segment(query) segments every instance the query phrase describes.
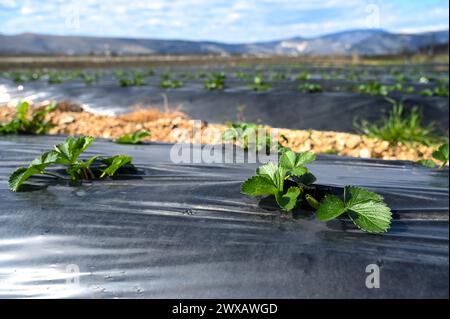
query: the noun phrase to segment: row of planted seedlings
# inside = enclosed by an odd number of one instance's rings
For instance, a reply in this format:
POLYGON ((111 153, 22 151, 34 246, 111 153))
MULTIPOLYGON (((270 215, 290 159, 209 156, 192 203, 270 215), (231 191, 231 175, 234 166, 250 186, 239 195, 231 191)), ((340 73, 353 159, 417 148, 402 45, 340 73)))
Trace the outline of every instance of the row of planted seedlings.
MULTIPOLYGON (((256 171, 255 175, 244 181, 241 186, 240 192, 251 197, 264 197, 276 204, 282 214, 288 214, 294 211, 308 213, 314 212, 319 220, 326 222, 346 215, 361 231, 377 234, 389 231, 392 219, 391 210, 380 195, 363 188, 349 185, 344 187, 341 194, 332 193, 326 188, 316 184, 316 177, 307 165, 316 160, 316 155, 311 152, 296 153, 285 147, 278 141, 274 141, 268 131, 264 130, 263 136, 258 131, 262 126, 250 123, 233 123, 223 135, 223 140, 230 140, 242 147, 243 150, 269 153, 275 151, 278 155, 278 162, 263 163, 256 171)), ((139 166, 134 166, 132 157, 123 153, 111 156, 97 155, 86 158, 83 154, 94 141, 94 137, 88 136, 69 137, 62 143, 58 144, 35 159, 27 167, 20 167, 11 173, 8 182, 11 191, 27 191, 27 182, 39 175, 49 176, 63 182, 69 181, 70 187, 78 187, 84 181, 94 182, 106 178, 112 178, 121 174, 141 174, 139 166), (62 174, 61 167, 66 167, 62 174)), ((57 107, 54 103, 36 111, 29 117, 29 103, 23 102, 18 105, 16 118, 0 125, 0 134, 45 134, 52 127, 52 123, 44 120, 45 116, 57 107)), ((151 132, 139 131, 132 134, 125 135, 114 141, 123 144, 139 144, 151 132)), ((449 144, 443 144, 433 154, 435 159, 442 162, 441 168, 445 167, 449 159, 449 144)), ((287 139, 283 135, 280 139, 287 139)))
MULTIPOLYGON (((255 72, 238 71, 231 75, 232 80, 245 81, 252 90, 262 92, 270 90, 274 84, 281 81, 290 82, 295 81, 300 83, 295 88, 304 93, 320 93, 326 91, 336 91, 349 90, 353 92, 381 96, 387 96, 392 93, 417 94, 428 97, 433 96, 448 97, 448 77, 432 78, 421 75, 417 82, 421 84, 428 84, 432 82, 433 86, 419 89, 412 85, 405 75, 396 73, 392 84, 387 84, 375 79, 360 80, 360 76, 354 71, 348 72, 342 76, 331 73, 325 73, 312 81, 312 74, 307 71, 302 71, 295 74, 255 69, 255 72), (338 81, 361 82, 351 85, 347 88, 338 87, 326 89, 317 81, 321 79, 327 81, 338 81)), ((50 84, 59 84, 77 79, 81 79, 87 86, 99 82, 101 78, 105 76, 105 71, 85 71, 79 70, 73 71, 53 70, 31 71, 15 71, 3 73, 3 77, 10 78, 16 83, 24 83, 44 79, 50 84)), ((166 89, 177 89, 183 87, 187 81, 202 80, 205 90, 223 90, 227 87, 226 80, 231 77, 224 72, 207 72, 203 71, 198 73, 184 72, 178 74, 166 71, 160 75, 159 87, 166 89)), ((112 73, 120 87, 141 86, 148 85, 148 79, 156 75, 152 68, 146 68, 141 70, 118 70, 112 73)))

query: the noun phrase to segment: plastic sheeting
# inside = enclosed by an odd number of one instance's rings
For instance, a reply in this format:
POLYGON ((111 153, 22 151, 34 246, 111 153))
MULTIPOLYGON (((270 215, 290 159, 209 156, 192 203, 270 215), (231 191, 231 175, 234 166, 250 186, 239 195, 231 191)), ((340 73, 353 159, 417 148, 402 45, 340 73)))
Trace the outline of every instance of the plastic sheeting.
MULTIPOLYGON (((55 85, 48 85, 40 81, 25 83, 21 91, 17 91, 17 85, 3 81, 0 85, 0 101, 18 100, 28 98, 35 101, 52 100, 69 100, 82 104, 87 110, 109 114, 129 112, 136 105, 159 107, 163 111, 163 94, 167 95, 170 106, 181 106, 181 110, 194 119, 199 119, 214 123, 222 123, 228 121, 236 121, 239 115, 249 122, 256 122, 282 128, 326 130, 349 132, 355 131, 353 123, 355 118, 377 121, 392 109, 392 105, 380 97, 354 93, 348 91, 307 94, 296 90, 297 82, 287 81, 275 83, 273 89, 266 92, 253 92, 245 82, 227 83, 229 87, 224 91, 206 91, 203 87, 203 82, 197 80, 187 81, 186 86, 175 90, 164 90, 159 88, 159 78, 155 77, 145 80, 152 82, 148 85, 139 87, 119 87, 116 79, 88 86, 80 82, 72 82, 55 85), (238 110, 244 108, 243 114, 238 110)), ((449 132, 449 109, 448 98, 440 97, 422 97, 417 94, 392 94, 395 99, 404 99, 407 109, 415 105, 421 106, 425 125, 434 121, 442 131, 449 132)), ((319 83, 330 88, 336 86, 349 88, 357 83, 347 81, 309 81, 319 83)))
POLYGON ((284 216, 278 211, 239 193, 240 183, 253 174, 257 164, 173 164, 169 158, 171 145, 155 144, 137 146, 119 145, 97 139, 86 155, 99 154, 109 155, 123 153, 132 155, 139 170, 138 175, 127 175, 115 180, 107 180, 75 186, 39 179, 25 192, 11 193, 7 187, 7 177, 16 167, 25 165, 36 156, 65 138, 54 136, 36 137, 18 136, 3 136, 0 142, 0 297, 147 298, 424 298, 448 298, 449 275, 448 250, 449 233, 448 170, 430 170, 408 162, 367 160, 322 156, 309 168, 319 178, 317 183, 336 191, 349 184, 367 187, 383 195, 395 214, 391 230, 383 235, 371 235, 358 230, 345 218, 325 223, 301 212, 294 214, 294 218, 284 216), (380 270, 380 288, 367 289, 366 284, 366 266, 376 264, 380 270))

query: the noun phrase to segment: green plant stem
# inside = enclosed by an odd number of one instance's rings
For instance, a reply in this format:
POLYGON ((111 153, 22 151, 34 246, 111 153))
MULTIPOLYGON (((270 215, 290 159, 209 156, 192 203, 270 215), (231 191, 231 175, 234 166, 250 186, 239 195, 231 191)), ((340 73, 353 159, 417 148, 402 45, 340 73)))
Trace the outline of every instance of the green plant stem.
POLYGON ((91 177, 91 179, 95 179, 95 176, 90 168, 88 166, 87 171, 91 177))
POLYGON ((57 179, 66 180, 70 180, 68 179, 67 179, 57 174, 45 171, 41 173, 44 175, 51 176, 57 178, 57 179))

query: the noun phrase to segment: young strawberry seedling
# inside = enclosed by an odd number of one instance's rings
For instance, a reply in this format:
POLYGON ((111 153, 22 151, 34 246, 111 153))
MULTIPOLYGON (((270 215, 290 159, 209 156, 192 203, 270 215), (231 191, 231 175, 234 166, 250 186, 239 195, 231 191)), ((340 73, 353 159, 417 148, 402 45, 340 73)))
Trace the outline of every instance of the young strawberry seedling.
POLYGON ((321 85, 320 84, 310 83, 303 83, 298 86, 298 90, 299 90, 304 93, 319 93, 323 92, 323 89, 321 85))
POLYGON ((272 88, 272 86, 270 83, 264 82, 262 75, 256 75, 254 78, 253 84, 251 86, 254 91, 266 91, 272 88))
POLYGON ((420 92, 421 97, 422 96, 429 97, 437 96, 440 97, 447 97, 449 96, 448 87, 443 86, 439 86, 432 89, 425 89, 420 92))
POLYGON ((346 74, 345 73, 344 79, 350 81, 358 81, 360 80, 360 76, 358 72, 356 71, 352 71, 350 72, 346 74))
POLYGON ((16 115, 14 119, 7 123, 0 123, 0 135, 5 134, 46 134, 50 128, 54 127, 54 124, 49 121, 45 121, 45 116, 56 108, 56 103, 52 103, 45 107, 36 111, 32 115, 30 120, 27 115, 30 107, 29 102, 20 102, 17 106, 16 110, 16 115))
MULTIPOLYGON (((449 162, 449 144, 447 143, 442 145, 437 149, 437 150, 432 153, 432 157, 437 161, 441 163, 439 166, 440 169, 443 169, 449 162)), ((436 168, 436 164, 433 160, 429 159, 423 159, 417 161, 418 164, 429 168, 436 168)))
POLYGON ((251 197, 266 196, 273 196, 277 204, 283 211, 288 212, 300 206, 304 209, 315 210, 318 218, 323 221, 328 221, 336 218, 346 213, 357 227, 364 231, 371 233, 380 233, 385 232, 389 229, 392 217, 391 210, 384 202, 380 195, 359 187, 347 186, 344 189, 343 199, 331 194, 326 194, 320 202, 314 198, 315 188, 313 184, 316 180, 315 176, 309 172, 305 165, 314 161, 316 157, 312 152, 304 152, 297 154, 291 151, 285 151, 280 157, 279 165, 270 162, 259 167, 256 171, 256 175, 245 181, 241 186, 241 192, 251 197))
POLYGON ((269 79, 272 81, 279 81, 286 80, 287 77, 285 73, 277 72, 271 72, 269 75, 269 79))
MULTIPOLYGON (((287 150, 279 141, 274 141, 271 136, 269 131, 264 129, 264 127, 253 123, 247 123, 244 122, 240 123, 232 123, 230 128, 222 134, 222 138, 224 141, 228 141, 232 140, 235 144, 237 144, 245 151, 252 149, 254 149, 258 152, 265 150, 266 154, 270 154, 270 152, 276 149, 278 152, 280 154, 287 150)), ((279 136, 283 141, 288 142, 287 138, 283 135, 279 136)))
POLYGON ((15 191, 19 190, 20 186, 28 180, 32 175, 46 175, 61 179, 65 178, 46 169, 53 165, 61 165, 67 167, 66 172, 71 181, 93 180, 102 178, 106 176, 114 176, 119 169, 127 165, 131 165, 132 157, 124 155, 117 155, 110 157, 103 157, 96 155, 88 159, 84 160, 78 158, 93 142, 94 138, 89 136, 76 138, 68 137, 64 143, 56 145, 53 150, 45 152, 30 163, 28 167, 21 167, 15 170, 11 175, 9 179, 9 186, 10 190, 15 191), (95 161, 100 164, 96 169, 92 167, 95 161))
POLYGON ((305 81, 309 80, 311 76, 309 72, 305 71, 304 71, 300 73, 296 76, 295 80, 300 81, 305 81))
POLYGON ((127 134, 122 136, 115 140, 115 143, 122 144, 140 144, 144 138, 150 136, 151 134, 150 132, 143 130, 139 131, 138 131, 132 134, 127 134))
POLYGON ((204 85, 205 89, 209 91, 214 90, 224 90, 225 86, 225 82, 226 76, 224 73, 220 73, 216 74, 212 74, 210 78, 209 78, 204 81, 204 85))
POLYGON ((249 74, 248 74, 242 71, 239 71, 235 73, 234 76, 237 79, 246 81, 252 78, 251 77, 249 74))
POLYGON ((87 85, 91 85, 95 82, 98 82, 101 76, 100 73, 96 72, 95 73, 81 72, 79 75, 79 76, 83 82, 87 85))
POLYGON ((178 80, 167 79, 162 81, 161 80, 160 86, 161 88, 166 89, 176 89, 181 87, 185 84, 182 81, 178 80))
POLYGON ((141 74, 134 74, 132 79, 126 76, 121 77, 119 80, 119 84, 121 87, 138 86, 142 86, 146 84, 141 74))
POLYGON ((377 96, 386 96, 390 93, 391 89, 389 86, 383 85, 381 83, 374 81, 369 81, 368 83, 359 85, 356 89, 357 92, 377 96))

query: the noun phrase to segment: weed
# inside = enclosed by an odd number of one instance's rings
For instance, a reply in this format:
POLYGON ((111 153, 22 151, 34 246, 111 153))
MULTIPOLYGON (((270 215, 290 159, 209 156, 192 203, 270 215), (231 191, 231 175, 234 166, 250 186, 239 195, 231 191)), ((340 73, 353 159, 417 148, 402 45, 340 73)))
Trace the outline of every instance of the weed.
POLYGON ((400 142, 405 144, 418 143, 426 145, 431 145, 437 143, 442 139, 438 134, 435 124, 432 123, 427 126, 422 126, 422 113, 416 105, 410 111, 407 115, 403 102, 392 100, 394 99, 386 98, 393 106, 387 117, 383 118, 380 122, 371 124, 365 120, 358 122, 354 121, 355 128, 363 134, 390 142, 392 145, 400 142))

